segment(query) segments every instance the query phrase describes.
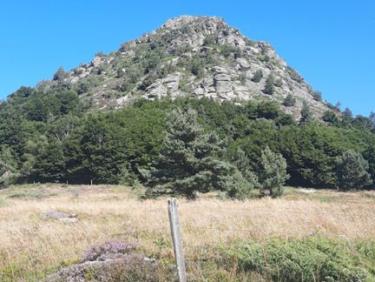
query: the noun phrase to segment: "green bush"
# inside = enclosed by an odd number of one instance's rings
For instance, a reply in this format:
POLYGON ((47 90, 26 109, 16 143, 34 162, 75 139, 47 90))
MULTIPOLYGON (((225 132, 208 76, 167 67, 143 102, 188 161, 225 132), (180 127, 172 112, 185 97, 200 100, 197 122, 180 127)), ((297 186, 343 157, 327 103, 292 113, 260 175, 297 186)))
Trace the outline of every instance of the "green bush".
POLYGON ((296 100, 293 96, 289 94, 284 100, 283 103, 284 106, 289 107, 295 106, 296 102, 296 100))
POLYGON ((275 80, 273 75, 271 74, 270 74, 267 79, 265 85, 264 90, 263 88, 263 93, 270 95, 273 95, 274 93, 274 84, 275 80))
POLYGON ((291 79, 297 82, 302 83, 304 81, 303 77, 298 74, 294 69, 288 66, 287 68, 287 72, 288 72, 291 79))
POLYGON ((361 281, 373 281, 375 278, 373 255, 375 249, 375 245, 359 246, 352 246, 346 242, 336 241, 320 238, 309 238, 301 240, 295 240, 285 241, 276 239, 261 243, 250 242, 240 244, 228 251, 230 257, 237 260, 242 271, 259 273, 267 280, 275 281, 296 282, 303 281, 307 282, 328 281, 354 282, 361 281))
POLYGON ((303 101, 303 105, 301 110, 301 114, 300 123, 302 124, 310 122, 313 120, 313 114, 311 110, 309 105, 308 105, 306 101, 303 101))
POLYGON ((312 95, 314 99, 314 100, 318 101, 322 101, 322 95, 320 91, 312 91, 312 95))
POLYGON ((263 77, 263 71, 261 70, 257 70, 254 74, 252 78, 252 81, 256 83, 257 83, 261 81, 263 77))

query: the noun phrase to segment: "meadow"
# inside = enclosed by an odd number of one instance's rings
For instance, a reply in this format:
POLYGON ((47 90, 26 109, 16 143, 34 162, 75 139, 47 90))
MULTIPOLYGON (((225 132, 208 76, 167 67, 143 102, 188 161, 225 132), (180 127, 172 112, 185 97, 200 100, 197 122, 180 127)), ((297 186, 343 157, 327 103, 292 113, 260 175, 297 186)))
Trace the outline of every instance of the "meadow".
MULTIPOLYGON (((261 269, 252 262, 250 266, 244 262, 244 256, 234 254, 235 250, 241 252, 243 243, 252 244, 248 250, 263 246, 267 247, 270 242, 301 242, 315 240, 334 242, 337 249, 347 248, 349 257, 358 257, 358 261, 349 260, 356 268, 363 268, 369 275, 362 281, 373 281, 375 266, 375 191, 345 192, 287 188, 284 197, 277 199, 261 198, 242 201, 225 199, 216 194, 206 194, 193 201, 178 198, 181 228, 185 253, 190 281, 287 281, 280 275, 278 280, 267 268, 261 269)), ((174 262, 167 211, 167 198, 149 199, 142 199, 143 190, 119 186, 73 186, 52 184, 16 186, 0 191, 0 281, 39 281, 60 268, 77 262, 90 246, 112 240, 136 243, 140 252, 160 262, 160 280, 163 280, 163 271, 168 271, 174 262), (60 211, 75 215, 77 221, 65 222, 44 216, 50 211, 60 211)))

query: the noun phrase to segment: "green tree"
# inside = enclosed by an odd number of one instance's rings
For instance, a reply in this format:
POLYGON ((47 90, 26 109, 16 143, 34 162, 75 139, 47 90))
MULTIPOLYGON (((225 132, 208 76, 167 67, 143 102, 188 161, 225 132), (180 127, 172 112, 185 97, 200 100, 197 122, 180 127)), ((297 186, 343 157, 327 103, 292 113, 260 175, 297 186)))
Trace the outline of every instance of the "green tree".
POLYGON ((240 148, 237 148, 236 152, 235 153, 232 158, 232 162, 238 169, 241 173, 243 177, 252 187, 253 188, 259 187, 259 184, 257 175, 252 171, 252 167, 250 163, 250 159, 246 156, 245 152, 240 148))
POLYGON ((284 100, 283 103, 283 105, 287 107, 291 107, 295 105, 296 104, 296 100, 293 96, 289 94, 284 100))
POLYGON ((275 90, 274 84, 275 82, 274 76, 271 73, 266 80, 264 90, 263 88, 263 93, 270 95, 273 95, 275 90))
POLYGON ((260 181, 262 186, 261 190, 264 195, 269 190, 269 194, 273 197, 277 197, 283 194, 283 186, 285 182, 289 177, 287 173, 287 165, 286 161, 282 155, 277 153, 272 152, 268 146, 262 151, 261 164, 262 170, 260 174, 260 181))
POLYGON ((155 194, 164 193, 182 194, 191 198, 195 197, 196 192, 207 192, 211 190, 226 190, 231 185, 232 177, 236 170, 234 166, 226 162, 219 159, 224 154, 223 144, 219 139, 217 135, 213 133, 205 133, 203 128, 197 121, 197 112, 189 107, 186 111, 179 108, 170 113, 167 119, 167 129, 166 135, 159 158, 155 164, 155 168, 151 172, 149 184, 151 188, 150 192, 155 194))
POLYGON ((66 174, 65 171, 65 161, 63 149, 59 142, 52 141, 42 150, 36 158, 35 163, 33 167, 33 174, 34 180, 45 182, 61 182, 65 180, 64 178, 66 174))
POLYGON ((253 76, 251 80, 256 83, 260 82, 262 80, 263 76, 263 71, 259 69, 259 70, 256 71, 253 76))
POLYGON ((12 183, 16 180, 18 173, 17 167, 17 163, 15 159, 14 154, 10 147, 6 146, 1 146, 0 151, 0 187, 5 187, 12 183))
POLYGON ((304 101, 303 104, 301 111, 301 115, 300 122, 302 124, 310 122, 313 120, 313 113, 312 113, 310 108, 306 101, 304 101))
POLYGON ((53 77, 53 80, 57 81, 61 81, 60 82, 64 80, 64 79, 68 77, 68 73, 66 73, 63 67, 60 67, 56 72, 53 77))
POLYGON ((355 188, 363 188, 373 183, 370 175, 368 171, 369 169, 369 165, 367 161, 363 158, 362 154, 359 153, 352 150, 348 150, 342 154, 342 156, 338 157, 336 163, 337 163, 337 167, 338 185, 340 189, 345 190, 355 188))
POLYGON ((327 111, 325 111, 322 117, 322 120, 328 123, 333 124, 338 124, 338 119, 335 113, 329 110, 327 111))

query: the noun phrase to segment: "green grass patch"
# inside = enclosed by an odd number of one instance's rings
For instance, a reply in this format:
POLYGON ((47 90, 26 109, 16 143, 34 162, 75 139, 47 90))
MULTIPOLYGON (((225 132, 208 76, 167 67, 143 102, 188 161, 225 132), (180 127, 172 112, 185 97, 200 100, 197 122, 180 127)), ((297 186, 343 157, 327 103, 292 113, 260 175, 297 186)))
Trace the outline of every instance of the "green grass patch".
POLYGON ((240 271, 252 273, 255 272, 261 274, 266 280, 277 281, 286 281, 291 282, 296 281, 346 281, 350 282, 361 281, 375 281, 375 242, 364 242, 353 244, 343 241, 315 237, 301 240, 284 240, 276 239, 270 240, 264 243, 250 242, 239 243, 226 252, 232 261, 237 261, 240 271))

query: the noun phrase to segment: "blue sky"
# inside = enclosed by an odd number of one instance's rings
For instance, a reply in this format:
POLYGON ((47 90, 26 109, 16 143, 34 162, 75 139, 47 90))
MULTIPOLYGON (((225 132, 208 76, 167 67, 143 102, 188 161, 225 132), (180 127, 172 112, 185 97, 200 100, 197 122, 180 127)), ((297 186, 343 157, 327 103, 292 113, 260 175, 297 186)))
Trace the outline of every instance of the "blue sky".
POLYGON ((40 80, 49 79, 59 66, 69 69, 85 62, 89 62, 98 51, 108 52, 116 50, 122 43, 135 38, 158 27, 169 18, 181 15, 213 15, 222 17, 230 24, 252 39, 269 41, 287 62, 301 73, 312 86, 323 93, 324 98, 333 103, 340 101, 343 107, 350 107, 354 113, 368 115, 370 111, 375 111, 375 22, 375 1, 371 0, 317 0, 313 1, 277 0, 260 1, 244 0, 219 1, 211 0, 162 0, 156 1, 92 0, 88 1, 70 0, 61 1, 45 0, 13 0, 0 3, 0 98, 4 98, 22 85, 33 86, 40 80))

